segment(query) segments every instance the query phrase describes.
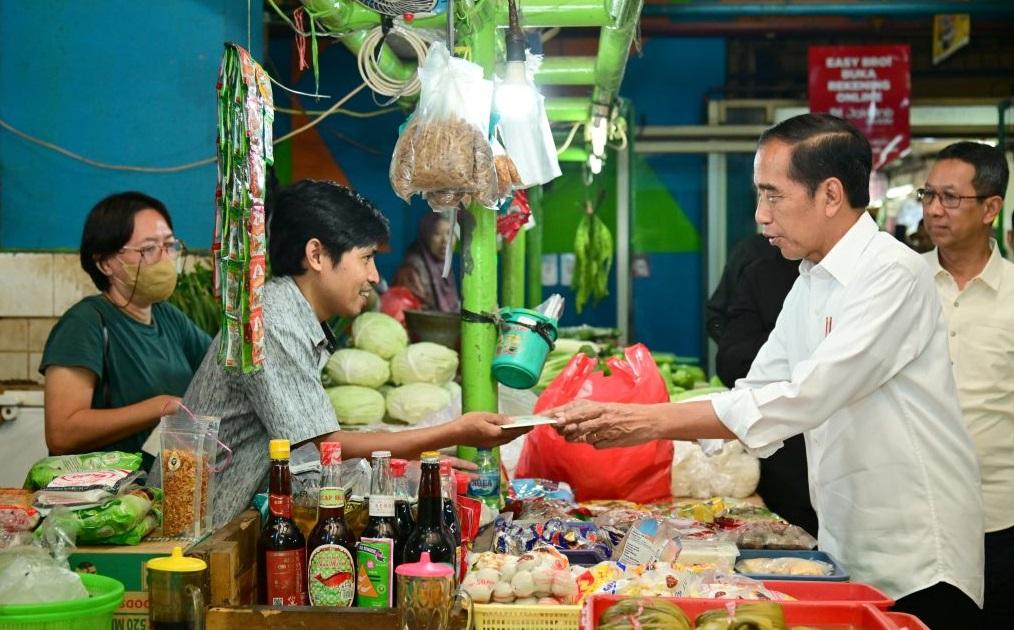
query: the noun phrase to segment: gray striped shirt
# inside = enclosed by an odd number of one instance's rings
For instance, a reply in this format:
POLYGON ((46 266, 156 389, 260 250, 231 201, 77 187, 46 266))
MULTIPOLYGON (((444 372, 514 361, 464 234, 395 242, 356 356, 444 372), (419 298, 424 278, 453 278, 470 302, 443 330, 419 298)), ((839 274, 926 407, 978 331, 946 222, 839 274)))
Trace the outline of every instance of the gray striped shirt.
MULTIPOLYGON (((266 488, 269 468, 268 440, 278 438, 288 439, 294 444, 339 430, 334 410, 320 381, 320 373, 329 356, 325 334, 311 307, 290 276, 270 279, 264 289, 265 360, 261 371, 245 375, 226 372, 219 364, 217 358, 221 334, 216 337, 184 396, 184 403, 196 414, 222 417, 219 440, 233 450, 232 463, 213 481, 215 527, 223 526, 248 506, 253 496, 266 488)), ((220 448, 219 460, 224 459, 220 448)))

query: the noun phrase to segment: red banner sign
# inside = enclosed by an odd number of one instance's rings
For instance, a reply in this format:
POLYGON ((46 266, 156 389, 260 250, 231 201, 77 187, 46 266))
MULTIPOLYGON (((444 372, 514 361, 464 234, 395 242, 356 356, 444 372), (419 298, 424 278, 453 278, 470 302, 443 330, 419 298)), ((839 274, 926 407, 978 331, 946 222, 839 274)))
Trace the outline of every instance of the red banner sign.
POLYGON ((876 45, 872 46, 818 46, 809 48, 809 103, 811 112, 826 112, 848 120, 866 135, 872 145, 874 170, 878 169, 897 157, 909 147, 910 133, 910 47, 906 45, 876 45))

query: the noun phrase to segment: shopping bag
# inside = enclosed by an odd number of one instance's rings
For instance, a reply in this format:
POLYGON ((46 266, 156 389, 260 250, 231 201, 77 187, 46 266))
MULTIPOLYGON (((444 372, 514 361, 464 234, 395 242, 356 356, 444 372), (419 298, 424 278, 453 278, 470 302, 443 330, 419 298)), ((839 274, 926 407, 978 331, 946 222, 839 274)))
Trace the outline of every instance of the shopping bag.
POLYGON ((417 310, 422 308, 422 302, 406 287, 396 286, 390 288, 380 296, 380 311, 396 319, 403 327, 407 327, 404 312, 406 310, 417 310))
MULTIPOLYGON (((597 449, 588 444, 568 442, 551 427, 543 425, 535 428, 527 437, 515 474, 519 478, 544 478, 570 483, 578 501, 601 499, 623 499, 639 502, 648 502, 670 497, 670 473, 673 457, 673 446, 671 440, 659 440, 636 446, 606 449, 597 449)), ((625 349, 625 358, 612 358, 606 361, 611 374, 595 371, 596 360, 581 353, 577 354, 543 393, 536 404, 535 413, 561 405, 576 399, 585 399, 602 402, 651 404, 668 401, 667 389, 648 349, 641 343, 625 349)))

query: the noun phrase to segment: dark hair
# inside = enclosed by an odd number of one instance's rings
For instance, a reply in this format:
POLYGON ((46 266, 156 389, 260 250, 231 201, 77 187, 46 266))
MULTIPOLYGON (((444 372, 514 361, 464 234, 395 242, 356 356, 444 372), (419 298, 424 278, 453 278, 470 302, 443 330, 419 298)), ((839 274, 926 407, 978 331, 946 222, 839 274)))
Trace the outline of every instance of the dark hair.
POLYGON ((849 205, 856 209, 864 209, 869 203, 869 181, 872 168, 872 152, 869 142, 862 133, 846 120, 824 113, 807 113, 790 118, 766 130, 759 139, 758 146, 762 146, 770 140, 778 140, 792 146, 792 155, 788 176, 793 180, 805 186, 812 197, 820 183, 831 177, 841 180, 849 205))
POLYGON ((303 264, 306 244, 310 239, 317 238, 337 266, 344 253, 354 248, 385 244, 389 237, 389 222, 374 205, 353 191, 332 182, 303 180, 279 191, 268 211, 268 245, 272 274, 278 276, 298 276, 305 272, 303 264))
POLYGON ((96 287, 101 291, 107 290, 110 284, 109 279, 98 267, 98 262, 115 254, 130 241, 134 230, 134 218, 137 213, 146 209, 152 209, 162 215, 168 225, 172 230, 172 220, 166 207, 161 201, 139 192, 130 191, 110 195, 100 201, 91 209, 84 223, 80 248, 80 260, 82 268, 91 278, 96 287))
POLYGON ((1003 198, 1006 193, 1009 175, 1009 168, 1005 158, 1000 150, 991 146, 977 142, 963 141, 946 146, 937 156, 937 160, 952 159, 963 161, 971 165, 975 170, 975 175, 972 182, 976 194, 982 197, 997 195, 1003 198))

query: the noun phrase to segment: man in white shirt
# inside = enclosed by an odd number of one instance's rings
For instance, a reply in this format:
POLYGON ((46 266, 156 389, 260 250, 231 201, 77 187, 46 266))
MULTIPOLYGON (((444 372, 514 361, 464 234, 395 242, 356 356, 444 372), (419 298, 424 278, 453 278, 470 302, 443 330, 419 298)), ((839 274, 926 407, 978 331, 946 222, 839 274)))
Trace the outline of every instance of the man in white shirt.
POLYGON ((874 584, 898 601, 896 608, 916 614, 933 629, 975 628, 983 597, 983 526, 978 470, 972 441, 963 423, 948 355, 946 326, 929 270, 917 254, 879 229, 865 211, 872 157, 869 142, 849 123, 825 114, 807 114, 784 121, 761 135, 754 165, 754 181, 758 194, 756 220, 786 258, 800 260, 800 275, 786 299, 774 329, 747 374, 732 390, 706 401, 649 406, 574 402, 550 412, 563 419, 562 434, 600 447, 625 446, 653 439, 736 438, 761 457, 776 451, 789 436, 804 433, 812 501, 819 518, 819 547, 841 560, 855 580, 874 584))
POLYGON ((942 150, 917 196, 923 207, 925 225, 936 249, 922 255, 932 271, 948 325, 950 354, 965 422, 972 436, 979 462, 985 519, 985 591, 983 627, 1004 627, 1014 618, 1014 265, 1001 257, 991 226, 1001 212, 1008 182, 1008 165, 1002 153, 989 145, 961 141, 942 150))

